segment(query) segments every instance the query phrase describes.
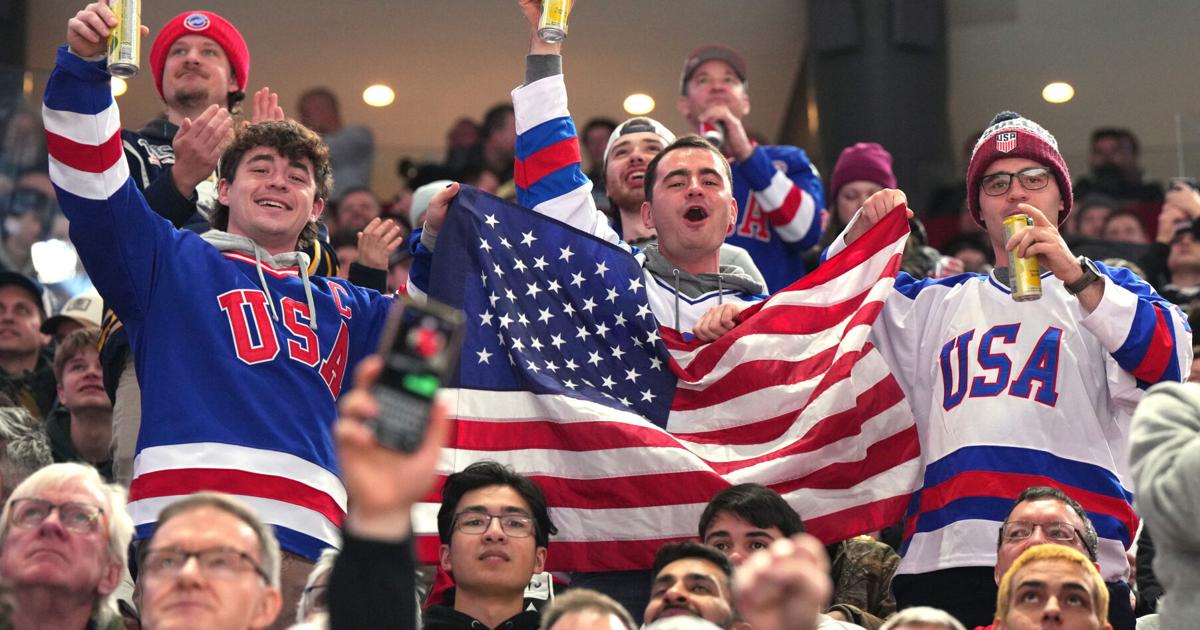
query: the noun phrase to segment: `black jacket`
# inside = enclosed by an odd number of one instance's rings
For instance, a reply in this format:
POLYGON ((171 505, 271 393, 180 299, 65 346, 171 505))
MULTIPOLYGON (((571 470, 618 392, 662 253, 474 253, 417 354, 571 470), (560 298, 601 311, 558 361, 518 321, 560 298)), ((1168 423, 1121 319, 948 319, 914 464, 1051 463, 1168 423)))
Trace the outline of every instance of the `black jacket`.
POLYGON ((502 623, 494 628, 489 629, 486 625, 463 613, 457 611, 450 605, 439 605, 428 607, 422 616, 423 630, 537 630, 540 623, 540 613, 534 610, 525 610, 502 623))

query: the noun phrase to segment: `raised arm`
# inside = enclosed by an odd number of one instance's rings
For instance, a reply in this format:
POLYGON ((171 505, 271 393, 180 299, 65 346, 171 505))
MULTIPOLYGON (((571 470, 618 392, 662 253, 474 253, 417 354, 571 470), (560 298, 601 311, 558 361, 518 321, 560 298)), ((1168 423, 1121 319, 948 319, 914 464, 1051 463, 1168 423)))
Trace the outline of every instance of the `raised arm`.
POLYGON ((581 157, 577 132, 567 106, 567 95, 562 72, 561 44, 547 44, 536 35, 541 9, 541 0, 517 0, 529 24, 530 52, 526 60, 525 84, 512 92, 517 131, 515 175, 519 204, 569 224, 579 229, 614 243, 621 243, 620 237, 611 227, 606 216, 596 208, 591 192, 592 184, 581 168, 581 157))

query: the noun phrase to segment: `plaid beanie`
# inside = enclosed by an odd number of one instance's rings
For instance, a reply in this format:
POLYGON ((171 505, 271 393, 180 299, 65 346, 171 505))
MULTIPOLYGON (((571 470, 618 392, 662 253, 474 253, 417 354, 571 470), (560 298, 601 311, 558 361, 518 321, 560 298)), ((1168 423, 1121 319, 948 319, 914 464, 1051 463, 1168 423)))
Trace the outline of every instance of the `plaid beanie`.
POLYGON ((897 181, 892 169, 893 161, 891 154, 878 143, 857 143, 842 150, 831 176, 829 199, 835 199, 841 187, 852 181, 868 181, 873 182, 885 188, 896 188, 897 181))
POLYGON ((168 51, 174 42, 185 35, 200 35, 214 40, 224 51, 232 67, 239 90, 244 92, 247 85, 250 66, 250 57, 247 45, 239 31, 229 22, 217 14, 206 11, 191 11, 180 14, 167 22, 153 42, 149 59, 152 72, 159 95, 163 96, 163 71, 168 51))
POLYGON ((967 172, 967 197, 968 207, 978 225, 984 225, 981 215, 979 199, 981 182, 985 171, 996 160, 1008 158, 1024 158, 1038 162, 1051 170, 1055 176, 1063 203, 1063 208, 1058 217, 1058 224, 1062 225, 1072 210, 1073 196, 1070 175, 1055 138, 1046 129, 1014 112, 1005 111, 996 115, 975 145, 967 172))

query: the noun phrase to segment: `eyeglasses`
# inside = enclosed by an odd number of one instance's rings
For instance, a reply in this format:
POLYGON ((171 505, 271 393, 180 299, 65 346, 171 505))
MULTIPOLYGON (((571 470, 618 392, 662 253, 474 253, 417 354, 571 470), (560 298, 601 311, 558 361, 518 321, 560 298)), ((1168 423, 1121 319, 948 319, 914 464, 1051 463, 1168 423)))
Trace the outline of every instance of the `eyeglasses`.
POLYGON ((455 529, 463 534, 480 535, 487 531, 491 524, 492 519, 498 519, 502 530, 507 535, 514 538, 521 538, 528 537, 533 534, 533 517, 516 513, 495 515, 477 511, 464 511, 455 515, 455 529))
POLYGON ((103 516, 103 511, 100 507, 77 502, 66 502, 57 504, 38 498, 22 498, 11 501, 10 520, 13 526, 26 529, 39 527, 54 510, 58 510, 60 521, 64 528, 75 533, 95 533, 103 516))
POLYGON ((1047 186, 1052 177, 1050 170, 1044 167, 1031 167, 1015 172, 998 172, 987 175, 982 178, 981 187, 984 193, 990 196, 999 196, 1005 194, 1010 188, 1014 175, 1020 182, 1022 187, 1030 191, 1043 189, 1047 186))
POLYGON ((1011 521, 1004 524, 1000 529, 1002 539, 1006 542, 1012 542, 1024 540, 1030 538, 1036 529, 1040 528, 1048 539, 1058 542, 1070 542, 1083 541, 1083 535, 1069 523, 1062 522, 1036 523, 1024 521, 1011 521))
POLYGON ((220 579, 233 579, 249 568, 258 574, 266 583, 270 584, 270 578, 260 565, 248 554, 239 550, 226 547, 216 547, 197 551, 187 551, 175 548, 151 549, 144 554, 141 565, 146 574, 155 577, 168 577, 178 575, 186 565, 190 558, 196 558, 200 572, 208 577, 220 579))

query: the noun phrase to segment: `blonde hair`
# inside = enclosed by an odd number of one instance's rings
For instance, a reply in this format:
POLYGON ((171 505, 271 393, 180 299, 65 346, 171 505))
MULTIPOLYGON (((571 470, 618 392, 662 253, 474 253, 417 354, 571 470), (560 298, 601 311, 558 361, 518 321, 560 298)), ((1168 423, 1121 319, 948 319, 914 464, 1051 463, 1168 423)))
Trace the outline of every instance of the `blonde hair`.
POLYGON ((1109 593, 1102 577, 1092 561, 1076 549, 1062 545, 1052 544, 1042 544, 1031 547, 1021 554, 1001 579, 997 601, 995 620, 997 624, 1006 617, 1010 609, 1011 593, 1016 573, 1025 566, 1040 561, 1058 561, 1074 563, 1080 566, 1091 581, 1093 589, 1093 607, 1101 626, 1107 625, 1107 616, 1109 601, 1109 593))

